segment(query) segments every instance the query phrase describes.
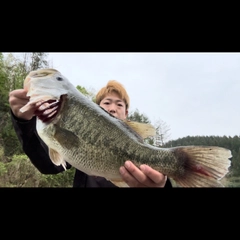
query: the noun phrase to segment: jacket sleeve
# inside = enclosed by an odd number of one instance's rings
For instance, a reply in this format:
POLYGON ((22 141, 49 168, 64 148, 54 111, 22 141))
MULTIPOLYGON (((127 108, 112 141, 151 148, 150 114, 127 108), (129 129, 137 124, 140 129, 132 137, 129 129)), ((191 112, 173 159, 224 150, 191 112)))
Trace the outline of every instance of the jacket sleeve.
MULTIPOLYGON (((13 125, 14 129, 21 144, 22 148, 25 153, 29 158, 32 163, 41 173, 46 174, 56 174, 65 170, 62 166, 57 166, 53 163, 49 157, 48 152, 48 148, 46 144, 41 140, 37 133, 36 128, 36 117, 34 117, 30 120, 29 121, 20 119, 15 116, 14 115, 11 110, 11 118, 13 125)), ((67 168, 71 168, 71 165, 67 163, 67 168)))

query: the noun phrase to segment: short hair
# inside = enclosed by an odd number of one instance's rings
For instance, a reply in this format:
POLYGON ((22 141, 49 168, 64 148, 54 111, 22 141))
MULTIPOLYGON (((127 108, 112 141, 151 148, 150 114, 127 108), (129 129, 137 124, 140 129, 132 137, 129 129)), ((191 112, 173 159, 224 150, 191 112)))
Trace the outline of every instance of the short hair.
POLYGON ((105 87, 101 88, 97 94, 96 97, 96 102, 99 106, 100 104, 100 103, 106 96, 107 95, 112 93, 113 92, 117 93, 121 99, 125 102, 126 106, 126 110, 128 110, 130 102, 130 100, 126 90, 123 85, 115 80, 110 80, 105 87))

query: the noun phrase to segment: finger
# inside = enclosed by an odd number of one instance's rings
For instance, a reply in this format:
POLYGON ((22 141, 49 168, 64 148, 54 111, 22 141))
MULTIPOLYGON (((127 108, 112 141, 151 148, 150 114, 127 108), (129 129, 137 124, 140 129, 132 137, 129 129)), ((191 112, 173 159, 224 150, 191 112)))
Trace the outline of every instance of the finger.
POLYGON ((144 174, 146 174, 152 181, 158 185, 162 185, 164 186, 166 182, 167 178, 168 177, 163 174, 153 169, 147 165, 143 164, 145 165, 141 165, 140 168, 144 174))
POLYGON ((36 108, 35 104, 30 104, 29 107, 28 111, 24 112, 25 113, 20 112, 20 109, 27 104, 28 104, 29 100, 29 97, 26 97, 26 93, 24 90, 20 89, 16 90, 15 90, 10 93, 9 94, 9 99, 10 107, 12 111, 15 116, 21 119, 29 120, 34 116, 34 112, 36 109, 36 108))
POLYGON ((28 100, 24 99, 17 98, 13 96, 14 97, 10 97, 9 99, 10 107, 12 108, 16 108, 17 110, 20 109, 20 108, 28 103, 28 100))
POLYGON ((10 100, 11 98, 14 99, 19 99, 28 101, 29 99, 29 97, 27 95, 27 91, 23 89, 18 89, 11 91, 9 94, 10 100))
POLYGON ((122 177, 123 181, 124 181, 131 187, 135 187, 139 186, 139 182, 132 176, 124 166, 120 167, 120 173, 122 177))
POLYGON ((126 166, 129 167, 130 170, 136 173, 134 168, 132 167, 134 166, 130 166, 131 162, 129 163, 125 163, 125 165, 120 168, 120 173, 121 175, 123 180, 131 187, 146 187, 146 186, 138 181, 132 173, 133 172, 129 172, 127 168, 125 166, 126 166))
MULTIPOLYGON (((136 187, 145 187, 147 186, 152 187, 154 186, 154 182, 150 179, 137 167, 130 161, 126 161, 124 165, 125 169, 125 171, 123 175, 123 180, 127 182, 129 186, 136 187)), ((124 171, 124 169, 121 170, 124 171)))

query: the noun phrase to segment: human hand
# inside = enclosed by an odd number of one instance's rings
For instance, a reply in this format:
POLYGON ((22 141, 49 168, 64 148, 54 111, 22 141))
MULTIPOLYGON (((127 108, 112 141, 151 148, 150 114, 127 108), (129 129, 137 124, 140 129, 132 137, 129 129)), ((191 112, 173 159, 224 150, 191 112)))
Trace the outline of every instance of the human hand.
POLYGON ((162 174, 150 167, 144 164, 140 166, 140 169, 134 165, 131 161, 126 161, 124 165, 125 166, 120 167, 120 173, 122 177, 123 180, 131 187, 164 187, 167 179, 167 176, 166 176, 162 174))
POLYGON ((29 102, 29 97, 25 96, 27 95, 27 91, 23 89, 16 89, 18 90, 14 90, 9 93, 9 101, 10 107, 12 111, 15 116, 22 119, 29 120, 35 115, 34 113, 37 108, 38 107, 34 104, 30 105, 31 107, 30 109, 23 113, 19 110, 29 102))

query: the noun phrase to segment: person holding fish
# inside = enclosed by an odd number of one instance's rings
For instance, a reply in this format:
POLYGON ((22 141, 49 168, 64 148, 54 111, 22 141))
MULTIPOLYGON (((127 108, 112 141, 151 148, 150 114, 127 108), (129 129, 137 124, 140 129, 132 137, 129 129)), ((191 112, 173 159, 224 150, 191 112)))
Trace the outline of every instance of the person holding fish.
MULTIPOLYGON (((48 146, 45 143, 39 136, 36 129, 36 118, 39 117, 43 122, 52 118, 57 110, 61 106, 52 104, 48 104, 48 107, 44 108, 45 105, 42 105, 38 103, 29 103, 29 96, 27 96, 27 89, 17 89, 9 92, 9 101, 11 110, 12 122, 17 135, 20 141, 24 151, 34 166, 43 174, 56 174, 72 167, 73 166, 66 161, 66 166, 54 164, 50 158, 48 146), (28 110, 22 112, 19 110, 28 104, 28 110)), ((118 169, 122 179, 116 182, 107 180, 106 178, 98 176, 90 175, 78 169, 76 169, 72 187, 123 187, 127 186, 132 187, 172 187, 171 183, 165 175, 145 164, 143 164, 138 167, 128 160, 118 169)), ((122 120, 126 120, 128 113, 130 100, 127 92, 123 85, 116 81, 111 80, 96 94, 96 104, 115 117, 122 120)))
POLYGON ((128 121, 129 97, 124 87, 119 82, 112 80, 96 94, 96 103, 92 101, 82 94, 68 79, 55 69, 40 69, 29 73, 25 79, 23 89, 15 90, 9 93, 9 100, 14 128, 26 154, 37 169, 43 174, 55 174, 73 167, 77 168, 72 187, 173 187, 168 179, 173 179, 178 187, 224 187, 220 180, 230 171, 232 153, 230 149, 214 146, 182 146, 167 148, 161 148, 146 143, 143 139, 155 135, 156 129, 150 124, 128 121))

